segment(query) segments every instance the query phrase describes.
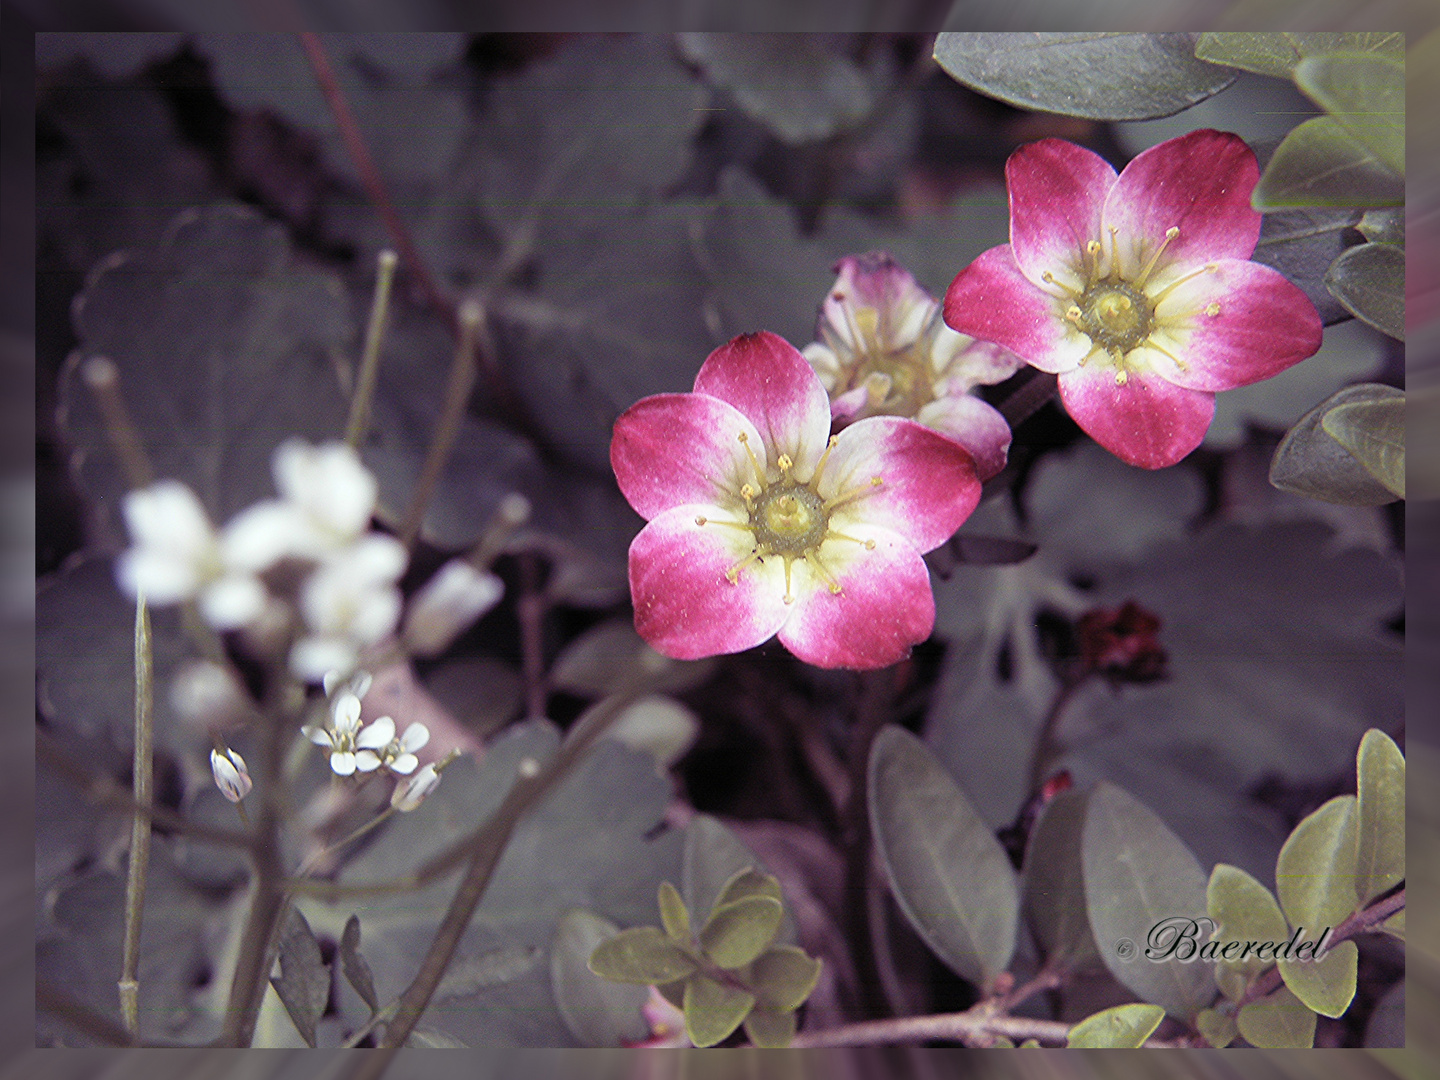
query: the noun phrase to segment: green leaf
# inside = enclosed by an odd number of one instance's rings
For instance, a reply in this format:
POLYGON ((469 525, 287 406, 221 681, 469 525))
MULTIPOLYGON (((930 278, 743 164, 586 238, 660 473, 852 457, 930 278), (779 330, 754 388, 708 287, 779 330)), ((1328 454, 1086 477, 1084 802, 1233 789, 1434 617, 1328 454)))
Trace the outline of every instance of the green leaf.
POLYGON ((686 983, 683 1008, 687 1033, 695 1046, 703 1048, 716 1045, 736 1030, 750 1012, 755 1002, 754 996, 743 990, 723 984, 703 974, 697 974, 686 983))
MULTIPOLYGON (((1357 459, 1323 428, 1324 417, 1331 409, 1352 401, 1370 401, 1380 392, 1371 384, 1343 388, 1308 412, 1281 440, 1272 459, 1269 474, 1271 484, 1282 490, 1333 503, 1352 506, 1376 506, 1395 501, 1396 496, 1374 478, 1357 459)), ((1386 387, 1392 395, 1402 393, 1386 387)))
POLYGON ((1214 1009, 1204 1009, 1196 1016, 1195 1024, 1200 1033, 1213 1048, 1225 1048, 1238 1036, 1238 1029, 1234 1017, 1214 1009))
MULTIPOLYGON (((1118 787, 1102 781, 1089 795, 1082 841, 1082 857, 1087 911, 1100 955, 1115 978, 1146 1001, 1162 1006, 1166 1012, 1187 1019, 1209 1004, 1215 992, 1211 973, 1204 964, 1181 961, 1175 954, 1159 961, 1146 955, 1151 945, 1152 929, 1171 920, 1200 920, 1206 913, 1206 877, 1194 855, 1157 815, 1118 787)), ((1157 940, 1163 956, 1164 943, 1157 940)))
POLYGON ((692 934, 689 913, 677 889, 668 881, 663 881, 659 887, 657 900, 664 930, 670 938, 678 943, 690 944, 692 934))
POLYGON ((1355 207, 1404 206, 1404 178, 1388 170, 1373 153, 1332 116, 1319 116, 1298 124, 1276 148, 1251 196, 1252 206, 1262 211, 1299 206, 1355 207))
POLYGON ((614 739, 653 758, 659 771, 663 773, 682 758, 694 744, 701 728, 699 719, 690 708, 667 696, 652 693, 635 701, 623 710, 606 731, 604 737, 614 739))
POLYGON ((598 946, 588 960, 589 970, 602 977, 616 981, 649 985, 665 983, 687 977, 696 969, 695 962, 655 927, 638 927, 621 931, 598 946))
POLYGON ((540 948, 511 943, 483 949, 475 954, 458 956, 451 962, 433 995, 435 1000, 468 997, 483 989, 512 983, 523 976, 536 966, 541 954, 540 948))
POLYGON ((1374 54, 1354 53, 1336 53, 1308 57, 1295 66, 1294 77, 1297 85, 1374 153, 1391 170, 1402 176, 1405 172, 1405 64, 1402 60, 1374 54))
MULTIPOLYGON (((1279 943, 1288 940, 1289 929, 1278 903, 1268 888, 1244 870, 1227 864, 1217 864, 1212 871, 1207 888, 1207 912, 1216 925, 1214 940, 1221 944, 1232 942, 1279 943)), ((1274 962, 1255 956, 1248 956, 1243 959, 1217 960, 1215 971, 1217 984, 1228 997, 1235 999, 1242 995, 1250 980, 1274 962)))
POLYGON ((1332 264, 1325 277, 1325 285, 1335 297, 1358 318, 1401 342, 1405 339, 1405 255, 1403 247, 1386 243, 1365 243, 1345 250, 1332 264))
POLYGON ((1101 120, 1138 120, 1169 116, 1215 94, 1234 81, 1234 73, 1195 58, 1193 35, 1178 33, 939 33, 934 58, 951 77, 984 93, 1020 107, 1101 120))
POLYGON ((1380 925, 1380 929, 1401 941, 1405 941, 1405 911, 1401 910, 1386 920, 1380 925))
MULTIPOLYGON (((1330 292, 1324 282, 1325 275, 1336 258, 1345 251, 1353 239, 1349 231, 1356 223, 1356 210, 1319 207, 1308 207, 1268 212, 1263 215, 1260 238, 1252 259, 1278 270, 1303 290, 1320 314, 1325 325, 1351 321, 1351 314, 1330 292)), ((1244 392, 1248 387, 1227 394, 1244 392)), ((1273 380, 1262 380, 1261 386, 1273 380)))
POLYGON ((1285 985, 1308 1007, 1321 1015, 1334 1018, 1344 1015, 1354 997, 1357 988, 1358 950, 1354 942, 1346 940, 1326 950, 1321 960, 1280 960, 1278 964, 1285 985))
POLYGON ((751 1011, 744 1021, 745 1032, 755 1046, 763 1048, 783 1048, 789 1046, 796 1029, 796 1018, 794 1012, 772 1012, 757 1007, 751 1011))
MULTIPOLYGON (((784 903, 777 886, 763 884, 762 879, 775 880, 764 872, 764 866, 729 827, 710 815, 696 814, 685 829, 680 891, 690 913, 708 913, 725 901, 744 895, 768 895, 784 903)), ((786 911, 776 940, 788 942, 794 939, 794 921, 786 911)))
POLYGON ((715 908, 749 897, 767 897, 783 904, 783 895, 778 881, 774 876, 749 868, 738 872, 725 883, 715 901, 715 908))
POLYGON ((1392 738, 1377 729, 1370 729, 1362 739, 1357 755, 1357 786, 1358 836, 1356 882, 1357 899, 1362 907, 1404 879, 1406 871, 1405 823, 1406 805, 1406 760, 1392 738))
POLYGON ((776 946, 768 950, 755 960, 746 976, 746 981, 756 995, 759 1005, 772 1012, 791 1012, 799 1008, 813 991, 822 969, 821 960, 809 956, 802 950, 793 946, 776 946))
POLYGON ((1200 35, 1195 48, 1195 55, 1205 61, 1281 78, 1290 78, 1296 65, 1306 56, 1335 52, 1367 52, 1404 57, 1405 37, 1403 33, 1293 33, 1207 32, 1200 35))
POLYGON ((677 35, 682 53, 699 67, 711 83, 730 91, 742 112, 771 130, 784 144, 795 145, 825 139, 862 122, 877 105, 877 95, 861 69, 817 35, 786 33, 708 33, 684 32, 677 35))
POLYGON ((1403 208, 1395 209, 1371 209, 1364 213, 1357 227, 1367 240, 1372 242, 1397 244, 1403 247, 1405 240, 1405 216, 1403 208))
POLYGON ((346 979, 373 1013, 379 1006, 371 969, 359 951, 361 928, 358 916, 352 914, 346 922, 339 947, 342 971, 346 979))
POLYGON ((1088 1017, 1072 1027, 1068 1032, 1067 1048, 1140 1048, 1164 1019, 1165 1010, 1156 1005, 1133 1003, 1109 1008, 1088 1017))
POLYGON ((872 832, 900 909, 935 953, 959 975, 984 988, 1007 966, 1014 951, 1019 907, 1018 886, 1010 862, 988 825, 980 818, 956 783, 918 738, 898 726, 886 725, 873 742, 869 763, 869 807, 872 832))
POLYGON ((633 619, 627 617, 601 622, 572 639, 557 655, 546 678, 552 687, 586 697, 600 697, 617 691, 628 676, 642 667, 653 674, 657 665, 664 667, 656 681, 656 691, 674 693, 694 688, 707 680, 714 669, 713 661, 706 660, 691 662, 677 661, 662 657, 643 641, 634 628, 633 619))
POLYGON ((556 923, 550 946, 550 986, 558 1009, 567 1027, 581 1045, 591 1047, 613 1047, 642 1040, 649 1036, 649 1026, 641 1012, 649 993, 647 987, 616 983, 598 976, 588 968, 588 960, 599 946, 619 932, 613 923, 589 911, 575 909, 564 914, 556 923))
POLYGON ((1074 789, 1059 794, 1046 805, 1029 838, 1022 875, 1022 907, 1047 963, 1075 971, 1099 961, 1086 912, 1081 846, 1086 810, 1086 794, 1074 789))
POLYGON ((1405 498, 1405 398, 1403 393, 1396 394, 1392 388, 1375 385, 1376 396, 1369 400, 1355 400, 1330 408, 1322 418, 1321 425, 1324 431, 1338 441, 1378 480, 1400 498, 1405 498))
POLYGON ((1254 1046, 1265 1049, 1309 1049, 1313 1044, 1317 1016, 1287 988, 1282 986, 1279 990, 1244 1007, 1237 1016, 1237 1024, 1240 1034, 1254 1046))
POLYGON ((1282 847, 1276 865, 1277 891, 1281 907, 1291 925, 1313 935, 1337 926, 1356 909, 1356 875, 1358 852, 1357 797, 1344 794, 1331 799, 1300 822, 1282 847))
POLYGON ((329 968, 323 962, 319 945, 303 915, 292 907, 279 947, 280 975, 271 977, 270 981, 297 1029, 311 1048, 316 1047, 316 1025, 329 1000, 331 980, 329 968))
POLYGON ((782 915, 782 904, 769 896, 747 896, 740 899, 717 905, 699 934, 699 942, 706 955, 722 968, 731 969, 742 967, 754 960, 772 943, 779 928, 782 915))

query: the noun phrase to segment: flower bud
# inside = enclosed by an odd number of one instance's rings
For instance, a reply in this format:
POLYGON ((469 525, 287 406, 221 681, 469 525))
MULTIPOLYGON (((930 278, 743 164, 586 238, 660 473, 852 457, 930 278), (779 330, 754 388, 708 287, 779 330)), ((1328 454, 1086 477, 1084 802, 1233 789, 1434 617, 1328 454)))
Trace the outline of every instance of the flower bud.
POLYGON ((240 803, 253 787, 243 758, 234 749, 227 749, 223 757, 218 750, 212 749, 210 756, 213 776, 217 786, 226 799, 235 803, 240 803))
POLYGON ((181 721, 208 730, 219 729, 236 724, 250 712, 251 707, 245 690, 230 669, 213 661, 193 660, 182 665, 173 676, 170 686, 170 702, 176 716, 181 721))
POLYGON ((404 639, 411 651, 422 656, 433 656, 444 650, 458 635, 497 603, 503 594, 503 584, 495 575, 478 569, 463 559, 451 559, 419 591, 410 606, 404 630, 404 639))
POLYGON ((391 804, 395 809, 402 813, 414 810, 437 788, 440 782, 440 776, 435 764, 431 763, 424 766, 405 782, 397 785, 392 795, 391 804))

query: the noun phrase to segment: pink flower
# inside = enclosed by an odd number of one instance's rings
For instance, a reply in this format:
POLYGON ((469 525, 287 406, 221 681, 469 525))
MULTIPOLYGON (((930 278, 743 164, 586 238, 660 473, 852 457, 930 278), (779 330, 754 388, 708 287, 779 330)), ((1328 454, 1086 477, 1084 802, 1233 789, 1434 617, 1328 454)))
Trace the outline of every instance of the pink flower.
POLYGON ((1061 399, 1076 422, 1099 443, 1130 464, 1154 469, 1174 464, 1200 444, 1213 416, 1215 392, 1268 379, 1317 351, 1323 330, 1318 314, 1303 292, 1273 269, 1250 261, 1262 219, 1249 203, 1259 172, 1253 152, 1234 134, 1202 129, 1141 152, 1119 175, 1098 155, 1061 139, 1046 139, 1020 148, 1006 165, 1011 215, 1011 244, 992 248, 959 274, 945 296, 945 320, 955 329, 1009 347, 1038 369, 1058 375, 1061 399))
POLYGON ((906 269, 884 252, 842 258, 836 267, 839 277, 821 306, 817 335, 821 339, 802 350, 831 397, 832 416, 838 425, 872 415, 907 416, 960 442, 975 458, 980 479, 987 479, 1003 469, 1011 439, 1010 427, 998 411, 970 392, 976 386, 1002 382, 1026 363, 1004 348, 955 332, 942 321, 940 303, 923 289, 906 269))
POLYGON ((637 403, 616 421, 610 456, 621 490, 634 508, 649 521, 629 548, 629 574, 638 633, 655 649, 671 658, 690 659, 748 649, 775 635, 801 660, 823 667, 875 668, 897 662, 934 627, 934 602, 922 553, 942 544, 972 512, 981 494, 973 459, 960 445, 910 420, 894 417, 867 418, 830 437, 830 406, 820 380, 795 348, 774 334, 762 332, 736 338, 713 352, 697 374, 694 393, 655 395, 637 403))

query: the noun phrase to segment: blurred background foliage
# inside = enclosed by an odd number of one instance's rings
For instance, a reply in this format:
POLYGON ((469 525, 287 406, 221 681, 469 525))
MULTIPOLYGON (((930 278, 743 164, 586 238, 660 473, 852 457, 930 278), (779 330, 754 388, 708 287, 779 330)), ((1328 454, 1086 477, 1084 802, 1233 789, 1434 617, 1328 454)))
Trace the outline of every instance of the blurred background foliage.
MULTIPOLYGON (((499 801, 521 756, 542 758, 636 652, 629 626, 624 552, 640 524, 608 474, 609 425, 640 396, 688 389, 706 352, 734 334, 764 327, 804 346, 838 256, 884 248, 938 296, 969 259, 1009 238, 1002 164, 1020 143, 1055 134, 1087 145, 1116 164, 1181 131, 1208 125, 1241 133, 1265 162, 1294 126, 1321 111, 1286 80, 1233 71, 1198 106, 1168 119, 1094 120, 1028 110, 964 88, 930 60, 934 35, 897 32, 735 40, 725 35, 326 34, 323 45, 430 281, 403 262, 366 460, 381 480, 381 521, 398 525, 438 415, 453 346, 449 322, 460 298, 481 299, 488 316, 485 366, 427 515, 409 586, 480 537, 505 494, 523 492, 535 511, 499 565, 508 600, 416 675, 400 706, 439 710, 479 740, 494 740, 478 764, 462 763, 434 801, 443 823, 405 817, 343 870, 348 880, 394 875, 499 801), (545 722, 526 713, 519 603, 542 601, 545 722)), ((1318 403, 1355 382, 1404 385, 1404 346, 1355 318, 1325 287, 1323 273, 1342 252, 1367 245, 1357 208, 1269 212, 1259 254, 1307 287, 1328 325, 1323 350, 1276 380, 1222 396, 1207 444, 1178 468, 1143 474, 1096 450, 1053 402, 1017 429, 1012 486, 986 502, 959 535, 1039 545, 1034 557, 1000 566, 937 556, 937 632, 889 680, 805 668, 774 644, 693 668, 624 739, 602 749, 517 836, 462 951, 468 968, 427 1015, 427 1025, 463 1045, 578 1045, 593 1031, 552 994, 552 934, 562 913, 577 906, 617 925, 651 922, 658 881, 679 879, 694 823, 719 814, 735 829, 711 844, 745 844, 784 884, 802 942, 827 965, 807 1018, 822 1027, 877 1007, 907 1012, 965 1008, 975 992, 928 953, 893 907, 883 914, 902 978, 879 989, 856 962, 845 894, 847 747, 875 714, 917 731, 995 831, 1022 819, 1033 738, 1078 648, 1075 625, 1084 612, 1133 600, 1160 617, 1169 678, 1145 685, 1088 684, 1068 707, 1065 767, 1081 786, 1108 779, 1157 812, 1205 865, 1228 861, 1268 881, 1281 841, 1309 811, 1354 786, 1354 747, 1369 726, 1404 739, 1403 504, 1338 506, 1274 488, 1267 469, 1282 435, 1318 403)), ((39 722, 91 765, 125 780, 130 622, 107 563, 123 541, 116 500, 124 485, 71 356, 109 354, 160 474, 185 478, 222 517, 266 490, 269 453, 284 436, 339 434, 379 249, 393 244, 294 38, 207 32, 37 37, 37 534, 39 722)), ((126 822, 91 810, 43 768, 37 777, 37 966, 80 998, 110 1000, 126 822)), ((158 847, 149 969, 148 1033, 189 1042, 211 1037, 243 879, 231 857, 178 839, 158 847)), ((402 988, 444 901, 435 890, 361 911, 362 946, 382 999, 402 988)), ((1372 1022, 1403 970, 1392 945, 1361 941, 1359 1007, 1317 1029, 1316 1045, 1395 1045, 1396 1024, 1372 1022)), ((160 797, 200 818, 221 813, 202 762, 207 741, 160 704, 160 797)), ((320 1023, 332 1042, 365 1020, 363 1004, 339 978, 320 1023)), ((1065 1000, 1065 1020, 1132 997, 1100 971, 1065 1000)), ((303 910, 328 962, 354 907, 306 901, 303 910)), ((165 686, 184 652, 178 624, 156 616, 157 677, 165 686)), ((262 1038, 303 1046, 274 997, 261 1017, 262 1038)), ((1079 9, 1024 2, 1005 19, 1079 9)), ((958 29, 995 10, 960 5, 951 17, 958 29)))

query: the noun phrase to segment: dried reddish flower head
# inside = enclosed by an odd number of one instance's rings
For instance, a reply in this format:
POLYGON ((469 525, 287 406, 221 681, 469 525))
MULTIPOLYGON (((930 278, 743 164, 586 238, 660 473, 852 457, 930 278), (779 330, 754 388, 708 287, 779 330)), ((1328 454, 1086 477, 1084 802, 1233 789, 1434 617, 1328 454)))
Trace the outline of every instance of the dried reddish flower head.
POLYGON ((690 659, 745 650, 775 635, 801 660, 823 667, 875 668, 896 662, 933 629, 934 603, 923 553, 943 543, 973 511, 981 493, 973 459, 962 446, 913 421, 895 417, 873 417, 852 424, 832 439, 829 401, 819 379, 797 350, 776 335, 763 332, 738 337, 711 354, 697 376, 694 393, 654 395, 635 404, 616 422, 610 456, 621 491, 648 523, 629 548, 629 571, 637 630, 654 649, 673 658, 690 659))
POLYGON ((1011 213, 1011 243, 987 251, 958 275, 946 294, 945 320, 959 331, 1006 346, 1037 368, 1058 375, 1060 396, 1071 417, 1098 442, 1130 464, 1154 469, 1176 463, 1201 443, 1213 416, 1215 392, 1266 380, 1316 352, 1321 342, 1322 321, 1301 290, 1272 268, 1251 261, 1262 219, 1249 203, 1259 172, 1254 154, 1236 135, 1203 129, 1160 144, 1136 156, 1119 175, 1097 154, 1061 139, 1047 139, 1019 148, 1005 166, 1011 213))
POLYGON ((1087 671, 1102 675, 1113 683, 1146 683, 1160 680, 1166 676, 1167 653, 1157 640, 1162 620, 1133 601, 1128 601, 1117 609, 1092 609, 1081 616, 1075 625, 1082 661, 1087 671))

